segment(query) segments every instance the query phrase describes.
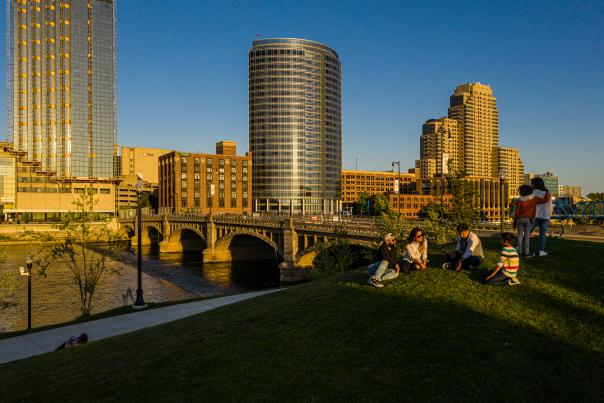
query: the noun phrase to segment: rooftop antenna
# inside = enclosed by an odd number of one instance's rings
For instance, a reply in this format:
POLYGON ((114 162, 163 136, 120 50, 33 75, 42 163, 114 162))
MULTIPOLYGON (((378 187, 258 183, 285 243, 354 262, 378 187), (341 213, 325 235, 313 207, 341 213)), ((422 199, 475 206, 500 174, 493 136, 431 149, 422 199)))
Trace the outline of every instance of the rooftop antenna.
POLYGON ((355 170, 358 170, 358 157, 355 157, 355 170))

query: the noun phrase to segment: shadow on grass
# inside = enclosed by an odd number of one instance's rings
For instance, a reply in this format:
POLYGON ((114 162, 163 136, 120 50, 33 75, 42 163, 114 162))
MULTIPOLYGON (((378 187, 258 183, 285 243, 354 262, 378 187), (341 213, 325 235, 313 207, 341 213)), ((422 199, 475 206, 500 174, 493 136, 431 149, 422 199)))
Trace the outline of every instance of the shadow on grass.
MULTIPOLYGON (((357 271, 337 277, 301 285, 290 290, 218 309, 179 321, 69 350, 0 366, 0 386, 3 401, 131 400, 133 396, 142 401, 173 401, 202 399, 208 401, 357 401, 525 400, 556 401, 598 400, 603 394, 604 360, 602 353, 581 345, 580 341, 564 342, 525 326, 481 313, 460 304, 407 295, 392 287, 379 290, 358 283, 367 275, 357 271)), ((587 323, 594 333, 602 329, 587 323)))

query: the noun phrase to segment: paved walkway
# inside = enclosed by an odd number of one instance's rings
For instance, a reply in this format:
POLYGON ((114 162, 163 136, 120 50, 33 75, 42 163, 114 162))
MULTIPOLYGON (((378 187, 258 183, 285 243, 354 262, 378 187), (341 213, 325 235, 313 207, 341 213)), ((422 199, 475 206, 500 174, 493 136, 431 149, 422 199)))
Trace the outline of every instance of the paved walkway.
POLYGON ((284 289, 268 290, 215 298, 141 311, 93 321, 61 327, 6 339, 0 341, 0 364, 50 352, 71 336, 87 333, 89 337, 89 342, 111 337, 176 320, 207 311, 226 305, 279 291, 284 289))

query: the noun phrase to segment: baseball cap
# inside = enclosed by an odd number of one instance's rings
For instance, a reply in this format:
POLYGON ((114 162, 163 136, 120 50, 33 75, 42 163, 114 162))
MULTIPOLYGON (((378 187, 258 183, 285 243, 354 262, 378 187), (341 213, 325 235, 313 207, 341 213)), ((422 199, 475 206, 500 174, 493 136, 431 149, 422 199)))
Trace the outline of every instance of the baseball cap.
POLYGON ((384 237, 384 242, 386 242, 392 239, 396 239, 396 237, 391 233, 387 233, 384 237))

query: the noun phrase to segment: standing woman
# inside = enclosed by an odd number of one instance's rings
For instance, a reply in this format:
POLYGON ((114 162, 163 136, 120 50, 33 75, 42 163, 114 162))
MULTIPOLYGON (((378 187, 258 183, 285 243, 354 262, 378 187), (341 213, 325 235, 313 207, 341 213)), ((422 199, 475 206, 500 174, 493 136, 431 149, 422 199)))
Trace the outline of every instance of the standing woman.
MULTIPOLYGON (((539 230, 539 249, 538 256, 542 257, 549 255, 545 250, 546 236, 546 232, 553 209, 552 199, 550 197, 550 200, 544 203, 537 205, 536 210, 535 220, 531 229, 532 233, 538 226, 539 230)), ((530 184, 533 189, 533 195, 540 198, 544 197, 548 190, 545 186, 542 178, 537 177, 530 180, 530 184)))
POLYGON ((411 231, 406 243, 403 260, 403 271, 407 273, 413 270, 426 270, 427 266, 427 257, 428 245, 423 232, 420 228, 413 228, 411 231))

